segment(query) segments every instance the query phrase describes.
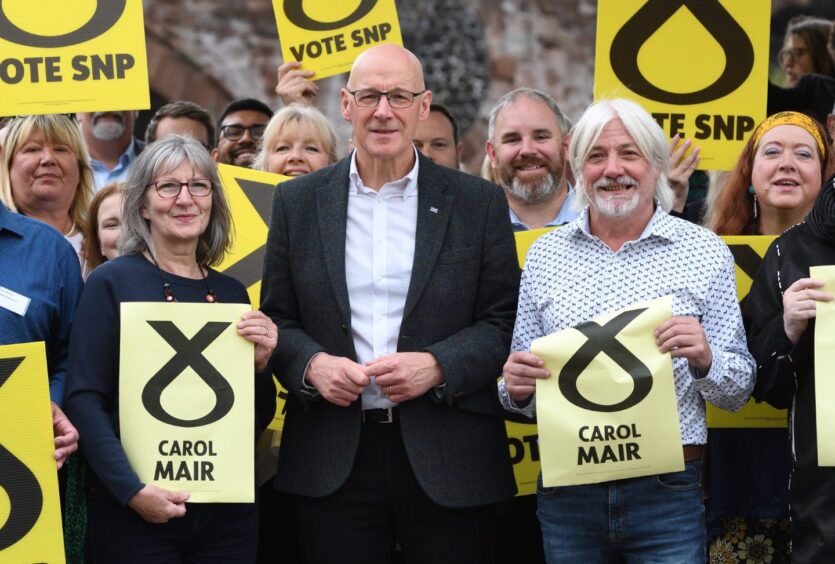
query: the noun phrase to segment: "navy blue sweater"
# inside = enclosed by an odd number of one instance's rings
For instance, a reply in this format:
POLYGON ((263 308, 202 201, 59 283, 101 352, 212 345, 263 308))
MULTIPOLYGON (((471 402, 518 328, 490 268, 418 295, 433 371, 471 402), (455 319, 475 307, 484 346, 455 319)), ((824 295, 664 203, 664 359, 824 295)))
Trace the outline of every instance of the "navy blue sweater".
MULTIPOLYGON (((69 366, 65 398, 65 411, 79 432, 81 447, 85 457, 96 476, 122 504, 126 504, 144 485, 130 466, 120 442, 118 409, 120 321, 120 303, 125 302, 146 302, 163 301, 163 284, 160 273, 155 266, 141 255, 131 255, 108 261, 93 272, 85 285, 76 314, 70 340, 69 366)), ((256 433, 263 429, 271 418, 274 409, 275 393, 271 375, 268 370, 256 375, 256 433)), ((243 285, 230 277, 210 269, 206 281, 220 303, 251 303, 243 285)), ((179 302, 205 302, 206 284, 202 279, 196 280, 165 273, 165 278, 179 302)))

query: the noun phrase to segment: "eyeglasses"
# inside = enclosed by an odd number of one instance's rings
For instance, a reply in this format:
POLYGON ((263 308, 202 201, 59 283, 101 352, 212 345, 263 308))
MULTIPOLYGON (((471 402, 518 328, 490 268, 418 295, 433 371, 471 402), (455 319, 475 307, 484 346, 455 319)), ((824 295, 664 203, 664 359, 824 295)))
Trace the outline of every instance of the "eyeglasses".
POLYGON ((425 89, 418 92, 412 92, 402 89, 396 89, 387 92, 383 92, 373 89, 361 89, 353 91, 348 91, 354 98, 357 105, 366 108, 376 108, 384 95, 392 108, 401 109, 411 107, 416 97, 427 91, 425 89))
POLYGON ((209 195, 212 190, 212 185, 211 181, 201 178, 194 178, 188 181, 184 182, 171 178, 168 178, 159 180, 148 185, 153 186, 160 197, 165 198, 177 198, 182 191, 182 187, 185 186, 192 197, 204 197, 209 195))
POLYGON ((221 135, 232 141, 236 141, 242 138, 245 132, 248 131, 253 140, 258 140, 262 139, 266 126, 265 124, 257 124, 249 126, 245 126, 238 124, 228 124, 220 127, 221 135))
POLYGON ((786 65, 790 58, 795 61, 805 56, 808 52, 807 48, 799 47, 793 48, 784 48, 779 51, 778 56, 778 60, 781 65, 786 65))

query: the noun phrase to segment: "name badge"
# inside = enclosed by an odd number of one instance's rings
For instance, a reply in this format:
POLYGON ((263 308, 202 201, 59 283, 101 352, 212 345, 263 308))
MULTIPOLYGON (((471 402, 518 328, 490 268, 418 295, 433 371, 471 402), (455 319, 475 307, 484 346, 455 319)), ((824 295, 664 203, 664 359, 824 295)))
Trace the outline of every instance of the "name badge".
POLYGON ((29 306, 31 299, 10 289, 0 286, 0 307, 24 317, 29 306))

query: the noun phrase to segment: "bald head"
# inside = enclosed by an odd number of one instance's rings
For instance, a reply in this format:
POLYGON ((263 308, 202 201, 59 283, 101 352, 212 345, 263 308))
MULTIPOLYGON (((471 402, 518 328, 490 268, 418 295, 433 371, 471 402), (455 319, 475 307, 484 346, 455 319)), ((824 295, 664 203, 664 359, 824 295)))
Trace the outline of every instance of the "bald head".
POLYGON ((347 87, 352 90, 363 87, 359 83, 370 74, 375 74, 385 69, 394 69, 408 77, 411 84, 409 87, 416 91, 425 89, 424 78, 422 66, 417 57, 410 51, 396 44, 383 44, 372 47, 360 54, 355 60, 348 79, 347 87))
POLYGON ((428 118, 432 95, 425 87, 421 64, 414 54, 400 46, 391 44, 384 44, 373 47, 362 53, 354 62, 346 88, 341 89, 342 116, 352 124, 357 166, 365 185, 377 189, 385 183, 405 176, 414 165, 415 153, 413 141, 418 121, 428 118))

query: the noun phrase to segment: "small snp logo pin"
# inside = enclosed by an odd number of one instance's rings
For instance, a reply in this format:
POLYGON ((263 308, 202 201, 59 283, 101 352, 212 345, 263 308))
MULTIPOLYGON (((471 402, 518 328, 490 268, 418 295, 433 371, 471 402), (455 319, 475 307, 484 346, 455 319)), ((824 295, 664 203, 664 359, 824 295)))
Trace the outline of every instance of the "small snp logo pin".
POLYGON ((439 210, 435 207, 430 207, 429 210, 432 214, 433 213, 437 214, 439 210))

